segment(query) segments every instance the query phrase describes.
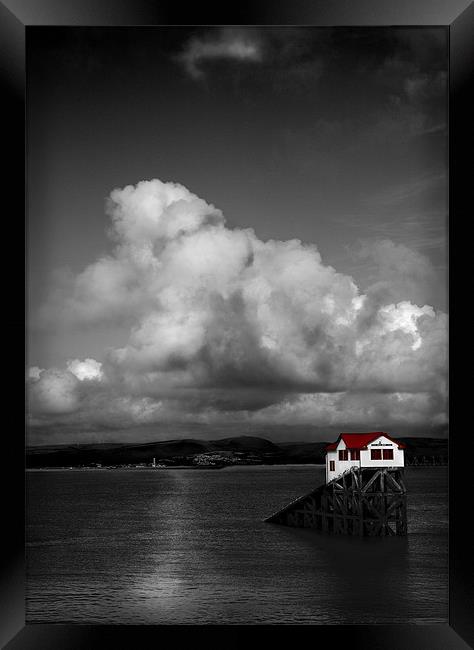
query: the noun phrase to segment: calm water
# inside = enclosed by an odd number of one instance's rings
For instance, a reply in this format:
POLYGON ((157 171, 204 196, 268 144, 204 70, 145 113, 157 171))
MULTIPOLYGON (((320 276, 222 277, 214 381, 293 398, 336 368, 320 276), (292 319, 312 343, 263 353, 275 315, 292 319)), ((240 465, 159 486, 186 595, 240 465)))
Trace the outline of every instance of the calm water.
POLYGON ((407 538, 362 539, 324 536, 320 533, 263 523, 261 519, 324 481, 324 468, 312 466, 267 467, 234 467, 221 470, 125 470, 33 471, 27 473, 27 622, 142 624, 191 624, 300 623, 323 624, 426 623, 447 622, 447 468, 407 468, 409 534, 407 538))

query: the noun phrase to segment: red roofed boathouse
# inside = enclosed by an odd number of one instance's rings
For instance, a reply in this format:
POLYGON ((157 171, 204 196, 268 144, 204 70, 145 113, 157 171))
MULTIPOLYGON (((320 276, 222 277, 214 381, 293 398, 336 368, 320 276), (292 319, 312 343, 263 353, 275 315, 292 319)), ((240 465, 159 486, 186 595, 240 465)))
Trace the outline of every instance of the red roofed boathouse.
POLYGON ((365 433, 341 433, 336 441, 326 446, 326 484, 352 467, 360 468, 391 467, 404 468, 404 451, 405 445, 391 438, 386 432, 379 432, 365 433))
POLYGON ((289 504, 269 517, 264 521, 297 527, 312 528, 326 533, 365 536, 407 535, 406 489, 403 481, 405 445, 381 431, 365 433, 341 433, 336 441, 326 446, 326 483, 289 504))

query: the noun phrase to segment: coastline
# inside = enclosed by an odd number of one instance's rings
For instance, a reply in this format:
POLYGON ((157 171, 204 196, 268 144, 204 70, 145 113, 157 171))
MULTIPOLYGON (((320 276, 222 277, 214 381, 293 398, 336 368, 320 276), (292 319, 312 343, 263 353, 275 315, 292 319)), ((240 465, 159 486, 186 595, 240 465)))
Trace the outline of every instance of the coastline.
POLYGON ((231 465, 215 466, 211 465, 205 466, 180 465, 154 468, 152 467, 46 467, 24 468, 28 472, 35 472, 74 471, 81 472, 88 471, 138 471, 142 472, 146 471, 150 472, 176 470, 210 470, 208 469, 218 470, 253 467, 255 468, 270 467, 325 467, 324 463, 291 463, 269 464, 261 463, 263 464, 247 464, 231 465))
MULTIPOLYGON (((150 472, 176 470, 224 470, 239 469, 252 467, 255 468, 275 468, 284 467, 288 468, 309 467, 325 467, 325 463, 286 463, 270 464, 263 463, 259 464, 242 464, 217 466, 213 465, 203 465, 199 466, 185 465, 181 465, 161 467, 96 467, 41 467, 25 468, 25 472, 53 472, 72 471, 81 472, 90 471, 94 472, 101 471, 138 471, 142 472, 146 471, 150 472)), ((430 464, 411 464, 405 466, 412 468, 434 468, 447 467, 448 463, 432 465, 430 464)))

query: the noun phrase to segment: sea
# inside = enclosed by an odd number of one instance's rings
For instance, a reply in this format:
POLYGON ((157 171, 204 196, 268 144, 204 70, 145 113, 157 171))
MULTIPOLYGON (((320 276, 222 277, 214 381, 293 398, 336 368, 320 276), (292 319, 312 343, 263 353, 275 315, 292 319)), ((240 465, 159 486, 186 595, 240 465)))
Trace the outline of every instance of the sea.
POLYGON ((408 495, 408 533, 407 537, 373 538, 334 537, 312 530, 297 529, 263 522, 270 514, 324 482, 324 467, 312 465, 279 466, 238 466, 219 469, 88 469, 27 471, 26 550, 26 623, 185 625, 190 624, 425 624, 448 622, 448 467, 406 467, 405 476, 408 495))

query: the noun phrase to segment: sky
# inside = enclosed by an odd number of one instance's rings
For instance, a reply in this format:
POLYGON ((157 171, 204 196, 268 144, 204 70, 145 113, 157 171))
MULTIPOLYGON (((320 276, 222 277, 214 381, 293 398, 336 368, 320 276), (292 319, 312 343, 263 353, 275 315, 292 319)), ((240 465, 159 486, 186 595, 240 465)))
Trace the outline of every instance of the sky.
POLYGON ((263 27, 153 28, 40 28, 29 28, 27 56, 28 218, 27 249, 28 333, 27 349, 28 443, 33 444, 154 440, 188 437, 214 438, 229 435, 261 435, 274 440, 328 440, 341 431, 385 430, 393 435, 447 435, 447 38, 445 28, 267 28, 263 27))

